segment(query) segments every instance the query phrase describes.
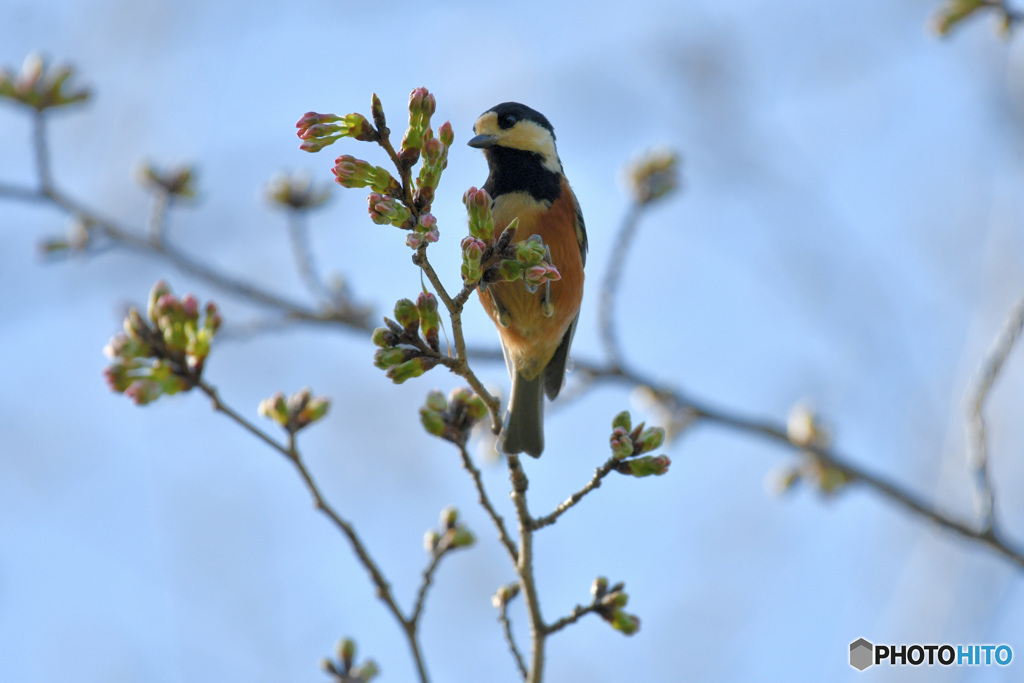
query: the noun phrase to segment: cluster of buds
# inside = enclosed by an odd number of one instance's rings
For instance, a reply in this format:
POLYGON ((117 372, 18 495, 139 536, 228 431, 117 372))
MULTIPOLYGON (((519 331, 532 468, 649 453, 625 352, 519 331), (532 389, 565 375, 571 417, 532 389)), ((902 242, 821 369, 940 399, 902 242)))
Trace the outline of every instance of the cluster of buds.
POLYGON ((130 309, 124 323, 124 332, 113 337, 103 350, 112 361, 104 373, 110 388, 129 397, 138 405, 148 404, 161 396, 189 390, 199 382, 204 364, 210 350, 211 341, 223 322, 215 304, 210 301, 205 308, 205 316, 201 316, 198 301, 190 294, 180 299, 173 296, 165 282, 159 281, 151 290, 147 312, 148 323, 134 307, 130 309))
POLYGON ((378 348, 374 356, 374 366, 386 370, 387 377, 397 384, 421 375, 436 366, 440 347, 440 322, 436 297, 427 292, 422 292, 415 303, 408 299, 402 299, 397 302, 394 309, 395 320, 384 317, 385 327, 376 328, 372 335, 372 341, 378 348))
POLYGON ((318 396, 314 397, 309 388, 304 388, 286 399, 282 392, 277 392, 272 396, 261 401, 258 407, 259 415, 275 422, 288 432, 293 434, 325 416, 331 401, 325 397, 318 396))
POLYGON ((368 683, 379 674, 379 668, 373 660, 367 660, 359 666, 355 666, 356 644, 351 638, 344 638, 336 645, 336 661, 326 658, 321 661, 321 668, 334 679, 335 683, 368 683))
POLYGON ((766 480, 766 486, 772 493, 781 494, 792 490, 801 480, 810 483, 825 496, 830 496, 835 494, 852 481, 849 474, 825 461, 818 453, 830 446, 832 440, 829 430, 823 426, 814 408, 809 402, 799 401, 791 408, 787 420, 786 433, 790 442, 801 449, 801 458, 799 462, 784 465, 770 472, 766 480))
POLYGON ((475 543, 475 536, 458 519, 458 510, 452 506, 442 509, 440 516, 440 530, 429 529, 424 536, 424 549, 434 557, 438 557, 451 550, 470 547, 475 543))
POLYGON ((487 415, 487 409, 483 400, 468 388, 460 387, 451 390, 447 400, 441 392, 433 390, 428 393, 424 406, 420 410, 421 422, 427 432, 457 444, 465 444, 473 425, 487 415))
POLYGON ((265 189, 264 194, 265 199, 273 205, 296 211, 302 211, 314 209, 323 206, 330 198, 330 192, 328 187, 314 185, 309 174, 302 171, 298 171, 291 174, 279 173, 273 175, 265 189))
POLYGON ((522 280, 529 293, 534 293, 541 287, 547 288, 545 302, 550 302, 550 282, 560 279, 560 273, 550 261, 550 250, 539 235, 531 235, 525 240, 513 242, 518 226, 518 217, 509 223, 498 238, 494 239, 495 227, 491 210, 491 197, 486 190, 471 187, 464 195, 463 200, 469 216, 469 234, 461 243, 463 254, 462 275, 465 282, 470 285, 479 283, 484 287, 496 282, 507 282, 522 280))
POLYGON ((640 205, 647 205, 672 193, 679 186, 679 175, 678 171, 679 161, 678 156, 673 151, 662 149, 657 149, 649 152, 629 165, 626 170, 627 183, 635 202, 640 205))
POLYGON ((378 132, 362 114, 352 113, 340 117, 333 114, 321 114, 314 112, 306 112, 296 124, 298 137, 304 141, 299 146, 303 151, 316 152, 344 137, 351 137, 357 140, 375 142, 380 139, 378 132))
POLYGON ((368 210, 373 223, 394 226, 411 232, 406 241, 410 248, 417 250, 439 239, 436 219, 430 210, 442 173, 447 166, 448 151, 454 140, 454 133, 450 122, 443 123, 435 134, 429 123, 436 108, 436 99, 423 87, 412 90, 409 103, 409 124, 397 154, 391 146, 390 133, 379 97, 373 95, 371 106, 373 123, 360 114, 351 114, 341 117, 331 114, 306 113, 297 123, 298 133, 303 142, 300 147, 307 151, 317 151, 343 137, 378 143, 391 154, 402 180, 396 179, 388 170, 347 154, 337 157, 333 170, 336 182, 347 188, 369 187, 372 191, 368 198, 368 210), (422 157, 422 164, 414 181, 409 171, 422 157))
POLYGON ((628 636, 636 633, 640 627, 640 619, 635 615, 625 612, 623 608, 628 602, 628 594, 624 592, 624 583, 620 582, 609 587, 607 577, 598 577, 592 583, 591 592, 596 613, 603 619, 611 624, 613 628, 628 636))
POLYGON ((419 207, 429 207, 433 202, 435 191, 439 184, 442 173, 447 167, 448 151, 454 140, 454 133, 450 122, 445 121, 438 130, 437 137, 433 137, 432 131, 428 128, 426 132, 427 136, 422 149, 422 162, 419 173, 416 179, 416 191, 414 195, 414 204, 419 207))
POLYGON ((1008 9, 1005 3, 991 0, 949 0, 937 11, 932 20, 933 29, 940 35, 946 35, 959 24, 980 10, 989 9, 996 10, 999 14, 999 30, 1004 34, 1008 34, 1016 21, 1020 21, 1020 17, 1008 9))
POLYGON ((154 191, 175 198, 193 199, 196 195, 195 171, 193 167, 185 165, 174 166, 164 169, 160 169, 148 162, 143 162, 138 168, 136 173, 138 181, 144 186, 154 191))
POLYGON ((72 68, 68 66, 49 68, 42 57, 37 54, 31 54, 25 59, 20 73, 16 77, 7 69, 0 70, 0 98, 9 99, 32 108, 39 112, 51 108, 69 105, 84 101, 90 96, 87 89, 66 90, 65 87, 73 74, 72 68))
POLYGON ((58 255, 85 251, 89 246, 93 224, 89 219, 80 215, 73 216, 63 237, 52 237, 42 240, 39 245, 40 250, 45 257, 52 257, 58 255))
POLYGON ((660 427, 646 427, 643 422, 633 428, 629 411, 621 411, 612 421, 613 430, 610 437, 610 446, 616 463, 615 470, 620 473, 637 477, 658 476, 666 474, 672 461, 665 455, 643 455, 661 447, 665 440, 665 430, 660 427))

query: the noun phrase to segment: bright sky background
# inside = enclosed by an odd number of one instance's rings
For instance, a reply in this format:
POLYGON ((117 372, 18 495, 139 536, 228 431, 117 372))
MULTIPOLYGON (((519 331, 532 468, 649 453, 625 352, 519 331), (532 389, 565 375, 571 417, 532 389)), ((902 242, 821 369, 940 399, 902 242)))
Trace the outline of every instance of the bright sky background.
MULTIPOLYGON (((780 421, 798 399, 812 399, 832 428, 842 453, 966 518, 972 515, 960 399, 1024 283, 1022 138, 1024 42, 999 40, 983 18, 941 41, 925 27, 938 2, 780 0, 591 3, 289 3, 6 0, 0 7, 0 64, 16 68, 33 49, 75 64, 95 95, 88 106, 51 117, 56 180, 74 197, 140 228, 149 207, 131 172, 141 159, 199 167, 201 200, 175 213, 170 236, 195 256, 273 288, 304 296, 288 253, 283 221, 258 195, 274 171, 305 168, 327 183, 332 159, 341 152, 381 156, 368 146, 347 141, 315 156, 299 152, 293 123, 305 111, 366 112, 376 90, 397 130, 411 88, 426 85, 439 100, 435 121, 452 120, 457 138, 435 207, 443 239, 430 251, 448 283, 458 283, 458 241, 465 232, 461 193, 487 175, 482 154, 465 146, 475 116, 500 101, 519 100, 547 114, 589 227, 588 289, 574 351, 578 358, 597 359, 597 287, 611 257, 608 244, 627 206, 620 169, 643 149, 664 144, 683 153, 686 190, 650 213, 629 256, 617 313, 628 358, 644 371, 715 404, 780 421)), ((260 312, 150 259, 119 252, 47 265, 35 246, 67 225, 55 210, 0 203, 0 434, 0 678, 10 682, 326 681, 317 664, 347 634, 381 665, 384 681, 409 681, 413 670, 403 640, 341 536, 318 514, 290 465, 189 394, 140 409, 105 389, 102 350, 125 302, 141 302, 155 279, 218 301, 229 324, 252 320, 260 312)), ((642 632, 627 639, 593 616, 548 641, 548 681, 861 680, 847 664, 848 644, 860 636, 881 643, 1008 643, 1016 649, 1013 670, 959 669, 874 672, 875 680, 1008 681, 1024 664, 1024 582, 1008 563, 854 488, 826 501, 805 487, 780 500, 765 492, 764 477, 793 456, 777 447, 713 427, 699 427, 671 446, 672 471, 658 480, 612 479, 536 541, 537 577, 547 620, 570 612, 598 574, 625 581, 642 632)), ((307 329, 216 346, 206 374, 232 405, 254 419, 260 398, 307 385, 335 400, 329 416, 300 442, 328 498, 355 524, 407 609, 426 561, 420 540, 445 505, 457 504, 480 543, 444 561, 422 625, 425 654, 434 681, 517 681, 489 599, 496 587, 515 578, 452 447, 423 434, 416 412, 429 388, 455 386, 440 370, 396 388, 372 366, 369 340, 347 332, 307 329)), ((382 313, 421 286, 400 232, 369 223, 362 191, 338 191, 311 225, 320 268, 345 275, 355 295, 382 313)), ((548 417, 545 457, 527 463, 534 512, 550 510, 605 460, 610 419, 632 399, 608 385, 548 417)), ((1020 420, 1024 366, 1017 352, 990 399, 991 445, 1000 516, 1011 538, 1024 542, 1024 421, 1020 420)), ((32 178, 28 116, 0 106, 0 181, 30 183, 32 178)), ((490 321, 474 306, 466 323, 474 344, 496 344, 490 321)), ((511 517, 504 467, 487 467, 489 491, 511 517)), ((521 645, 526 646, 526 619, 520 601, 511 610, 521 645)), ((504 367, 488 364, 481 372, 496 387, 507 386, 504 367)))

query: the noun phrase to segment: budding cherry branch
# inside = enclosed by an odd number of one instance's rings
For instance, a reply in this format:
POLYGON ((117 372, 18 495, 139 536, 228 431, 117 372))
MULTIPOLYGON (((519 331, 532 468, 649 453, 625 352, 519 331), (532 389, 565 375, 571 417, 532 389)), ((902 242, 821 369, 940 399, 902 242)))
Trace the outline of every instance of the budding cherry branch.
MULTIPOLYGON (((469 216, 469 234, 462 239, 461 283, 450 292, 429 261, 428 250, 442 235, 430 210, 455 136, 448 122, 433 130, 434 96, 420 87, 410 96, 408 126, 398 149, 392 143, 382 103, 374 96, 370 116, 306 114, 298 123, 303 148, 315 152, 344 139, 381 147, 398 174, 348 154, 337 157, 333 169, 337 183, 348 188, 369 188, 368 211, 372 222, 404 230, 414 263, 434 289, 395 303, 392 317, 372 329, 368 308, 353 301, 343 289, 323 286, 303 237, 302 218, 326 200, 326 194, 306 177, 279 178, 271 185, 270 197, 288 212, 295 259, 315 304, 293 300, 289 295, 224 274, 169 243, 164 227, 171 208, 195 193, 194 174, 187 168, 162 170, 147 165, 142 177, 154 197, 152 219, 143 229, 127 226, 70 198, 53 180, 48 152, 47 117, 51 110, 84 102, 89 92, 71 88, 71 69, 49 69, 41 59, 29 59, 19 75, 0 74, 0 98, 25 106, 32 115, 37 184, 33 187, 0 184, 0 198, 51 205, 76 218, 68 236, 45 242, 48 253, 73 252, 91 256, 116 247, 155 256, 217 289, 258 304, 278 315, 280 325, 307 323, 333 325, 370 336, 377 349, 372 360, 394 383, 406 382, 441 366, 468 382, 448 396, 429 390, 419 416, 426 432, 452 443, 512 564, 515 580, 497 590, 493 599, 514 664, 526 680, 541 680, 547 637, 593 612, 627 635, 639 629, 639 618, 627 612, 624 586, 599 577, 591 588, 591 602, 554 621, 545 621, 532 568, 533 534, 552 524, 615 472, 640 477, 666 473, 669 457, 650 454, 665 443, 666 430, 633 424, 628 412, 612 419, 611 455, 595 469, 594 476, 552 511, 535 517, 527 504, 528 478, 516 456, 506 459, 517 527, 513 532, 493 503, 466 445, 474 426, 489 416, 491 431, 499 427, 499 402, 482 385, 470 363, 497 360, 496 351, 467 349, 460 315, 474 289, 491 282, 522 280, 523 287, 538 287, 559 277, 556 264, 546 262, 544 244, 535 238, 514 243, 510 229, 496 235, 486 192, 472 188, 463 197, 469 216), (512 636, 508 606, 522 592, 531 632, 529 654, 525 657, 512 636), (454 352, 441 347, 442 332, 450 331, 454 352)), ((644 376, 629 363, 616 334, 614 310, 627 253, 646 210, 678 187, 678 161, 673 154, 652 154, 632 168, 633 205, 618 235, 617 255, 603 281, 601 334, 607 356, 600 362, 577 360, 577 395, 601 382, 646 388, 674 438, 699 424, 715 425, 775 442, 800 453, 785 482, 806 481, 830 497, 859 484, 889 503, 991 549, 1024 569, 1024 551, 1006 538, 997 518, 987 464, 983 410, 988 392, 1020 333, 1024 301, 1015 306, 971 393, 972 464, 979 502, 979 522, 959 519, 901 485, 867 471, 832 446, 832 440, 811 410, 798 407, 785 424, 756 419, 712 406, 675 388, 669 380, 644 376)), ((450 551, 470 547, 477 539, 451 507, 442 511, 441 525, 424 536, 428 558, 413 607, 400 607, 381 568, 371 556, 353 526, 324 499, 297 446, 300 433, 327 415, 329 400, 306 389, 288 397, 277 391, 259 405, 258 413, 283 431, 283 439, 276 438, 224 403, 202 373, 222 324, 222 312, 212 301, 202 307, 195 296, 176 297, 164 282, 155 284, 144 314, 134 309, 126 316, 124 331, 108 342, 107 384, 142 406, 167 395, 199 389, 217 410, 293 463, 320 511, 339 529, 368 573, 378 596, 404 632, 420 680, 429 680, 417 629, 436 570, 450 551)), ((342 640, 335 660, 324 661, 325 670, 340 681, 369 681, 379 669, 372 660, 356 666, 354 642, 342 640)), ((975 2, 973 10, 951 20, 954 24, 979 9, 1001 9, 1009 21, 1016 16, 1001 3, 975 2)))

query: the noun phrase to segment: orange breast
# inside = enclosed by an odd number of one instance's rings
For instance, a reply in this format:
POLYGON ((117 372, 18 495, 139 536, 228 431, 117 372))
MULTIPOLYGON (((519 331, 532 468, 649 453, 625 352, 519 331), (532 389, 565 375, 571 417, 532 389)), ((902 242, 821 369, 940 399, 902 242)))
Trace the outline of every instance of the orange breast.
POLYGON ((532 294, 527 291, 522 281, 499 283, 489 286, 487 293, 479 294, 482 304, 497 326, 511 363, 527 380, 536 377, 547 365, 579 310, 582 298, 584 277, 582 257, 576 234, 576 214, 570 188, 563 178, 562 194, 547 208, 525 193, 510 193, 497 197, 493 209, 496 235, 500 233, 513 218, 520 218, 515 240, 523 240, 536 233, 550 249, 552 262, 562 278, 551 283, 551 300, 554 310, 552 317, 544 316, 541 303, 543 288, 532 294), (492 297, 497 297, 510 314, 511 322, 507 328, 502 328, 498 322, 498 310, 492 297))

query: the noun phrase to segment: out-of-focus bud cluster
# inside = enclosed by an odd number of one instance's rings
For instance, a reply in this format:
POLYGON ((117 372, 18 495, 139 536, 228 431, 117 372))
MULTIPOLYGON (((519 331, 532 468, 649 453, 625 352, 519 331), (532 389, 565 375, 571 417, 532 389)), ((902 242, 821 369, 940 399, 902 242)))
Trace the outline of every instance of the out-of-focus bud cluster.
POLYGON ((0 70, 0 99, 8 99, 34 109, 39 112, 52 108, 83 102, 89 97, 89 91, 85 89, 74 89, 67 87, 74 70, 70 66, 49 67, 44 58, 37 54, 31 54, 24 61, 20 73, 16 76, 7 68, 0 70))
POLYGON ((649 204, 668 195, 677 189, 679 185, 679 157, 675 152, 665 149, 656 149, 647 153, 639 159, 631 163, 626 170, 627 184, 635 202, 641 205, 649 204))
POLYGON ((492 605, 497 609, 503 609, 520 593, 520 586, 519 582, 509 583, 498 588, 492 597, 492 605))
POLYGON ((609 587, 607 577, 598 577, 593 582, 591 588, 596 613, 603 619, 611 624, 613 628, 628 636, 637 633, 640 627, 640 618, 627 612, 623 609, 628 602, 628 595, 624 590, 624 583, 620 582, 609 587))
POLYGON ((457 444, 465 444, 473 426, 487 414, 487 409, 483 400, 469 389, 464 387, 452 389, 447 400, 441 392, 433 390, 428 393, 424 406, 420 410, 421 422, 427 432, 457 444))
POLYGON ((471 547, 475 542, 475 537, 458 518, 458 512, 457 508, 450 506, 443 509, 440 515, 440 526, 439 530, 430 529, 424 534, 424 549, 434 557, 438 557, 451 550, 471 547))
POLYGON ((264 190, 264 198, 273 205, 297 211, 306 211, 323 206, 331 197, 329 187, 314 185, 309 174, 303 171, 297 171, 290 174, 281 172, 273 175, 264 190))
POLYGON ((314 112, 307 112, 296 123, 298 137, 304 141, 299 146, 303 151, 316 152, 344 137, 351 137, 357 140, 375 142, 380 139, 378 132, 362 114, 354 113, 339 117, 333 114, 321 114, 314 112))
POLYGON ((470 285, 478 283, 485 287, 491 283, 522 280, 529 293, 534 293, 541 287, 560 279, 560 273, 550 261, 550 251, 538 234, 518 242, 513 242, 518 226, 518 217, 509 223, 498 238, 494 238, 495 227, 491 210, 492 200, 486 190, 471 187, 464 195, 463 200, 469 216, 469 234, 462 242, 463 258, 462 273, 464 281, 470 285))
POLYGON ((161 169, 148 162, 144 162, 138 166, 136 173, 139 183, 152 191, 165 194, 174 198, 192 199, 196 196, 195 171, 194 167, 186 165, 179 165, 161 169))
POLYGON ((376 677, 379 673, 379 668, 373 660, 367 660, 359 666, 355 666, 356 645, 352 639, 344 638, 336 645, 336 660, 326 658, 321 661, 321 668, 331 676, 335 683, 367 683, 376 677))
POLYGON ((378 96, 374 93, 371 104, 373 124, 360 114, 350 114, 344 117, 329 114, 307 113, 297 123, 298 133, 303 142, 300 147, 308 151, 317 151, 343 137, 378 143, 389 151, 405 184, 394 177, 388 170, 347 154, 337 157, 333 171, 336 182, 347 188, 369 187, 372 191, 368 198, 368 213, 375 224, 394 226, 412 232, 407 237, 407 245, 415 250, 438 240, 439 236, 436 219, 430 212, 436 189, 447 163, 448 151, 454 140, 453 128, 449 122, 442 124, 436 134, 429 124, 436 107, 436 98, 424 88, 416 88, 409 97, 409 124, 398 152, 392 149, 383 108, 378 96), (413 166, 422 159, 422 164, 414 181, 410 173, 413 166))
POLYGON ((435 367, 440 347, 439 331, 440 322, 436 297, 428 292, 422 292, 415 303, 408 299, 402 299, 397 302, 394 309, 395 320, 384 317, 385 327, 376 328, 372 335, 372 342, 379 347, 374 356, 374 366, 387 371, 386 376, 398 385, 435 367))
POLYGON ((998 28, 1003 35, 1008 35, 1019 18, 1000 3, 992 0, 949 0, 936 12, 932 19, 932 26, 939 35, 946 35, 965 20, 981 10, 990 9, 998 12, 998 28))
POLYGON ((665 430, 660 427, 646 427, 643 422, 633 428, 629 411, 622 411, 613 418, 610 445, 613 457, 618 461, 615 468, 617 472, 635 477, 658 476, 666 474, 672 461, 665 455, 652 456, 643 454, 659 449, 665 442, 665 430))
POLYGON ((262 400, 258 407, 259 415, 275 422, 287 431, 293 434, 325 416, 331 402, 327 397, 313 396, 311 390, 307 387, 295 393, 286 399, 282 392, 277 392, 270 397, 262 400))
POLYGON ((851 479, 845 472, 824 462, 815 451, 829 448, 831 441, 830 431, 822 425, 813 406, 809 402, 801 401, 795 404, 790 411, 787 421, 787 438, 796 446, 802 448, 800 462, 783 465, 769 472, 766 478, 766 488, 772 493, 781 494, 792 490, 795 485, 801 481, 807 482, 826 496, 831 496, 850 483, 851 479))
POLYGON ((69 224, 64 236, 47 238, 41 241, 39 245, 40 250, 45 257, 53 257, 70 253, 82 252, 86 250, 90 243, 92 223, 83 216, 75 215, 69 224))
POLYGON ((166 283, 159 281, 151 290, 147 311, 148 323, 134 307, 130 309, 124 323, 124 332, 113 337, 103 351, 112 362, 104 372, 108 384, 112 390, 127 396, 140 405, 148 404, 161 396, 189 390, 198 383, 213 338, 223 321, 213 301, 207 304, 202 314, 197 299, 189 294, 180 299, 175 298, 166 283))

